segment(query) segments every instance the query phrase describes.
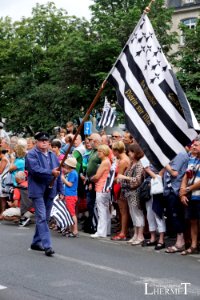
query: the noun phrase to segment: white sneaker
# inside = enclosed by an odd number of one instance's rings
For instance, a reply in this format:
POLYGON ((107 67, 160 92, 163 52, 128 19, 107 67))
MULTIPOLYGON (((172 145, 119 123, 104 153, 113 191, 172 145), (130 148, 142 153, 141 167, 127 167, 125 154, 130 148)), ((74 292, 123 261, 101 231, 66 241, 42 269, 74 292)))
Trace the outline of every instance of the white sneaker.
POLYGON ((99 238, 100 237, 97 232, 95 233, 90 235, 91 238, 99 238))
POLYGON ((24 220, 20 221, 19 226, 20 227, 24 227, 30 224, 31 223, 31 219, 29 218, 25 218, 24 220))
POLYGON ((104 238, 104 236, 100 236, 97 232, 95 234, 91 234, 90 237, 93 238, 104 238))
POLYGON ((141 245, 143 243, 144 239, 138 239, 134 240, 131 244, 133 246, 137 245, 141 245))
POLYGON ((127 244, 132 244, 137 238, 138 237, 134 235, 131 239, 127 241, 127 244))

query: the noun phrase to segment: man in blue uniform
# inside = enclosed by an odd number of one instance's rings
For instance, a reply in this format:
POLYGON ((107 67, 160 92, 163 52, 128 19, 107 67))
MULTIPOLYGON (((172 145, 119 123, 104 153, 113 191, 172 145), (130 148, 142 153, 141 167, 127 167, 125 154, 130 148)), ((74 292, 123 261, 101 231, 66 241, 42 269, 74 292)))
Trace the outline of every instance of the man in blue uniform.
POLYGON ((59 162, 56 156, 53 152, 49 150, 49 137, 48 133, 44 132, 40 132, 35 135, 36 142, 36 146, 27 153, 26 160, 26 169, 28 172, 28 190, 29 198, 32 199, 35 210, 35 215, 36 225, 35 232, 31 246, 31 250, 45 251, 46 256, 51 256, 55 253, 52 248, 50 233, 48 225, 48 221, 50 216, 51 209, 53 204, 53 199, 58 193, 62 198, 64 193, 62 181, 61 180, 60 171, 58 171, 59 162), (55 180, 52 188, 49 187, 51 181, 55 176, 55 180))

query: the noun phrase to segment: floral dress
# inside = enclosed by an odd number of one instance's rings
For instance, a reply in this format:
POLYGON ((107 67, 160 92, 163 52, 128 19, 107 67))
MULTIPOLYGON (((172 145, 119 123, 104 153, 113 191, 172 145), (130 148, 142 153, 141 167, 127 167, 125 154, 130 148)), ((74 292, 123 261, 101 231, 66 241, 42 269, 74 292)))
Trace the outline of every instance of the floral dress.
POLYGON ((139 188, 144 179, 144 170, 142 165, 140 161, 136 162, 138 163, 132 163, 130 167, 125 171, 124 175, 128 177, 131 177, 131 180, 127 180, 125 179, 121 180, 121 196, 129 202, 134 206, 140 208, 139 197, 139 188))

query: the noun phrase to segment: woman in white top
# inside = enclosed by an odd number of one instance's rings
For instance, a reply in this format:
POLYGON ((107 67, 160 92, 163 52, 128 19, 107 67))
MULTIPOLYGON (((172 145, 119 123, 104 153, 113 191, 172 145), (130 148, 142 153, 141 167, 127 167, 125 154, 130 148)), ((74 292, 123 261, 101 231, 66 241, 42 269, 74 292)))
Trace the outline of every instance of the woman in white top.
POLYGON ((5 209, 6 205, 6 201, 8 200, 8 194, 4 193, 2 189, 2 179, 5 173, 9 170, 10 164, 10 162, 7 156, 7 150, 3 149, 0 148, 0 219, 2 219, 2 214, 5 209))

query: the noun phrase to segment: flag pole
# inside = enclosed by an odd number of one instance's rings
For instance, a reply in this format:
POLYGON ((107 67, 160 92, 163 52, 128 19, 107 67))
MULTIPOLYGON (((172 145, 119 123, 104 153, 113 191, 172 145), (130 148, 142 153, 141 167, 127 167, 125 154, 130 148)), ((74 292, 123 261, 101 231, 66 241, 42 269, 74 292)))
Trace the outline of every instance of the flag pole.
MULTIPOLYGON (((62 160, 58 168, 59 172, 60 171, 67 157, 70 152, 71 149, 73 145, 75 140, 79 134, 83 126, 85 121, 87 121, 88 118, 90 114, 100 97, 107 83, 107 82, 105 79, 102 84, 91 104, 86 113, 73 138, 62 160)), ((56 178, 54 177, 50 183, 49 187, 52 188, 56 178)))
POLYGON ((147 14, 150 12, 152 4, 156 1, 155 0, 151 0, 147 7, 145 8, 144 13, 147 14))

